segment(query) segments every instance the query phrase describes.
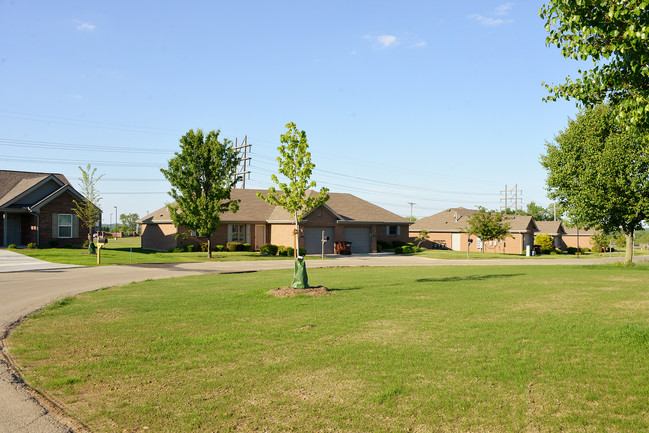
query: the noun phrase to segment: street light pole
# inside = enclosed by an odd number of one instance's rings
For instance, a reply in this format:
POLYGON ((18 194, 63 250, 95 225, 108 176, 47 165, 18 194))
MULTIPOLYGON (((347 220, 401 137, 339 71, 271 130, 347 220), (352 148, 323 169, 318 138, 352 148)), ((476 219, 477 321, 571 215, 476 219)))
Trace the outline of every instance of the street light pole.
POLYGON ((117 232, 118 216, 117 210, 117 206, 114 206, 115 212, 115 232, 117 232))

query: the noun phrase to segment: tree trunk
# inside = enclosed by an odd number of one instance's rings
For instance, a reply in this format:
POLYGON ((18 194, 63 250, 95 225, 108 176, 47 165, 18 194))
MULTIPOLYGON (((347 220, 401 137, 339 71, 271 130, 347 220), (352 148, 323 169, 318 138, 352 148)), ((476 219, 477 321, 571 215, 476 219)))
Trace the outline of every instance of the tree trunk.
POLYGON ((296 215, 295 220, 295 241, 294 256, 294 260, 296 260, 299 255, 299 224, 296 215))
POLYGON ((208 258, 212 259, 212 248, 211 235, 209 236, 207 236, 208 256, 208 258))
POLYGON ((624 264, 628 266, 632 264, 634 252, 634 243, 633 238, 634 232, 632 229, 630 233, 624 233, 626 241, 625 257, 624 264))

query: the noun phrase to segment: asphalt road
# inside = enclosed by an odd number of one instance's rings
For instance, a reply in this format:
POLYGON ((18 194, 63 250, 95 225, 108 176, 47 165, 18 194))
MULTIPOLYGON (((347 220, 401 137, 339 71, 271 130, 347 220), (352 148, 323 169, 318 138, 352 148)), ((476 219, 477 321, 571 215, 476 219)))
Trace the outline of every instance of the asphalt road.
MULTIPOLYGON (((193 275, 259 271, 278 269, 292 269, 293 261, 217 262, 125 265, 97 267, 72 267, 68 265, 58 265, 45 262, 25 260, 24 256, 0 250, 0 336, 4 339, 13 326, 26 316, 58 299, 89 291, 151 279, 160 279, 193 275)), ((65 416, 57 405, 37 393, 24 384, 10 362, 10 357, 0 339, 0 432, 41 433, 84 432, 84 426, 65 416)), ((610 262, 610 259, 502 260, 439 260, 389 254, 341 256, 331 260, 307 260, 307 267, 372 266, 429 266, 452 265, 492 266, 505 265, 551 265, 564 264, 581 265, 610 262)))

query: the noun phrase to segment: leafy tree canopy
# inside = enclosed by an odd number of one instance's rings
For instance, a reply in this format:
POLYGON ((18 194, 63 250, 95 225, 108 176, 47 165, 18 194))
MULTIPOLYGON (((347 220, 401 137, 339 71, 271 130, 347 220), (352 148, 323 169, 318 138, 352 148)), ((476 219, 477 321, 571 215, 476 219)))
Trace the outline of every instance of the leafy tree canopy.
MULTIPOLYGON (((271 177, 278 188, 270 187, 267 196, 257 193, 258 197, 272 205, 279 206, 286 210, 294 220, 296 233, 296 245, 298 238, 299 222, 309 213, 329 200, 328 189, 323 187, 316 195, 309 194, 309 189, 316 187, 316 182, 310 179, 315 164, 311 162, 311 155, 308 149, 308 143, 305 131, 299 131, 293 122, 286 124, 287 132, 279 137, 282 145, 278 147, 279 155, 277 159, 279 166, 278 173, 289 181, 282 183, 274 173, 271 177)), ((296 257, 298 253, 297 245, 295 251, 296 257)))
POLYGON ((92 241, 92 230, 101 215, 101 211, 99 207, 100 198, 97 188, 97 184, 104 175, 96 176, 96 168, 92 168, 89 163, 85 170, 79 165, 82 176, 80 182, 80 191, 84 198, 81 202, 73 201, 75 206, 73 210, 78 217, 88 229, 88 253, 95 254, 94 245, 92 241))
POLYGON ((643 130, 649 126, 649 0, 551 0, 540 9, 540 17, 545 20, 545 27, 549 34, 546 39, 547 44, 559 47, 564 57, 577 60, 592 60, 593 68, 584 71, 580 70, 581 77, 574 79, 568 77, 563 84, 552 86, 544 83, 551 94, 546 100, 575 99, 588 107, 609 101, 620 119, 643 130))
POLYGON ((160 169, 172 187, 169 193, 175 202, 167 205, 173 223, 177 226, 184 226, 208 238, 208 256, 211 257, 211 236, 218 228, 221 222, 220 215, 227 211, 237 212, 238 208, 238 200, 230 200, 231 191, 240 179, 235 176, 238 160, 238 153, 233 149, 231 140, 225 139, 219 141, 220 130, 210 131, 205 137, 201 129, 194 131, 190 129, 180 140, 180 150, 168 163, 168 169, 160 169))
POLYGON ((503 240, 509 235, 510 224, 504 220, 504 214, 500 212, 489 212, 483 207, 479 207, 479 210, 468 218, 467 222, 468 226, 465 230, 470 235, 474 235, 480 238, 483 242, 483 253, 484 251, 484 241, 503 240))
POLYGON ((554 219, 554 215, 553 210, 549 208, 547 209, 539 205, 538 206, 535 202, 531 202, 527 205, 526 210, 523 214, 531 216, 537 221, 551 221, 554 219))
POLYGON ((130 213, 128 214, 121 214, 120 219, 122 222, 122 231, 129 232, 135 232, 137 228, 137 223, 135 222, 139 219, 139 215, 136 213, 130 213))
POLYGON ((633 251, 633 232, 649 214, 649 157, 640 135, 619 125, 611 108, 606 104, 582 111, 575 120, 570 120, 567 128, 559 133, 553 143, 546 143, 546 154, 541 157, 542 166, 548 171, 547 184, 550 198, 558 201, 574 224, 585 228, 594 227, 609 233, 621 229, 627 236, 626 262, 631 263, 633 251))

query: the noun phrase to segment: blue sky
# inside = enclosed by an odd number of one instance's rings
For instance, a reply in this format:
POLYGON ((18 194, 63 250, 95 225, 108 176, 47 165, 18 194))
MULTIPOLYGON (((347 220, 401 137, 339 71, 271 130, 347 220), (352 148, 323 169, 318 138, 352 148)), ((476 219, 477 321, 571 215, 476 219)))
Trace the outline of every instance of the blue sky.
POLYGON ((90 163, 105 175, 99 184, 105 223, 117 205, 119 213, 136 212, 142 216, 168 203, 168 185, 159 171, 178 148, 178 140, 189 128, 221 129, 221 136, 234 140, 248 136, 253 158, 248 188, 267 188, 276 169, 277 145, 288 121, 306 131, 316 168, 313 179, 333 192, 350 192, 404 216, 410 213, 409 202, 414 202, 413 214, 419 218, 454 206, 500 208, 504 185, 522 190, 523 203, 549 204, 544 186, 546 174, 538 162, 546 140, 551 140, 578 111, 573 102, 544 103, 542 82, 559 83, 578 67, 545 44, 545 31, 538 12, 543 2, 463 1, 346 1, 319 2, 301 1, 188 1, 182 2, 0 1, 0 169, 64 173, 76 186, 80 166, 90 163))

